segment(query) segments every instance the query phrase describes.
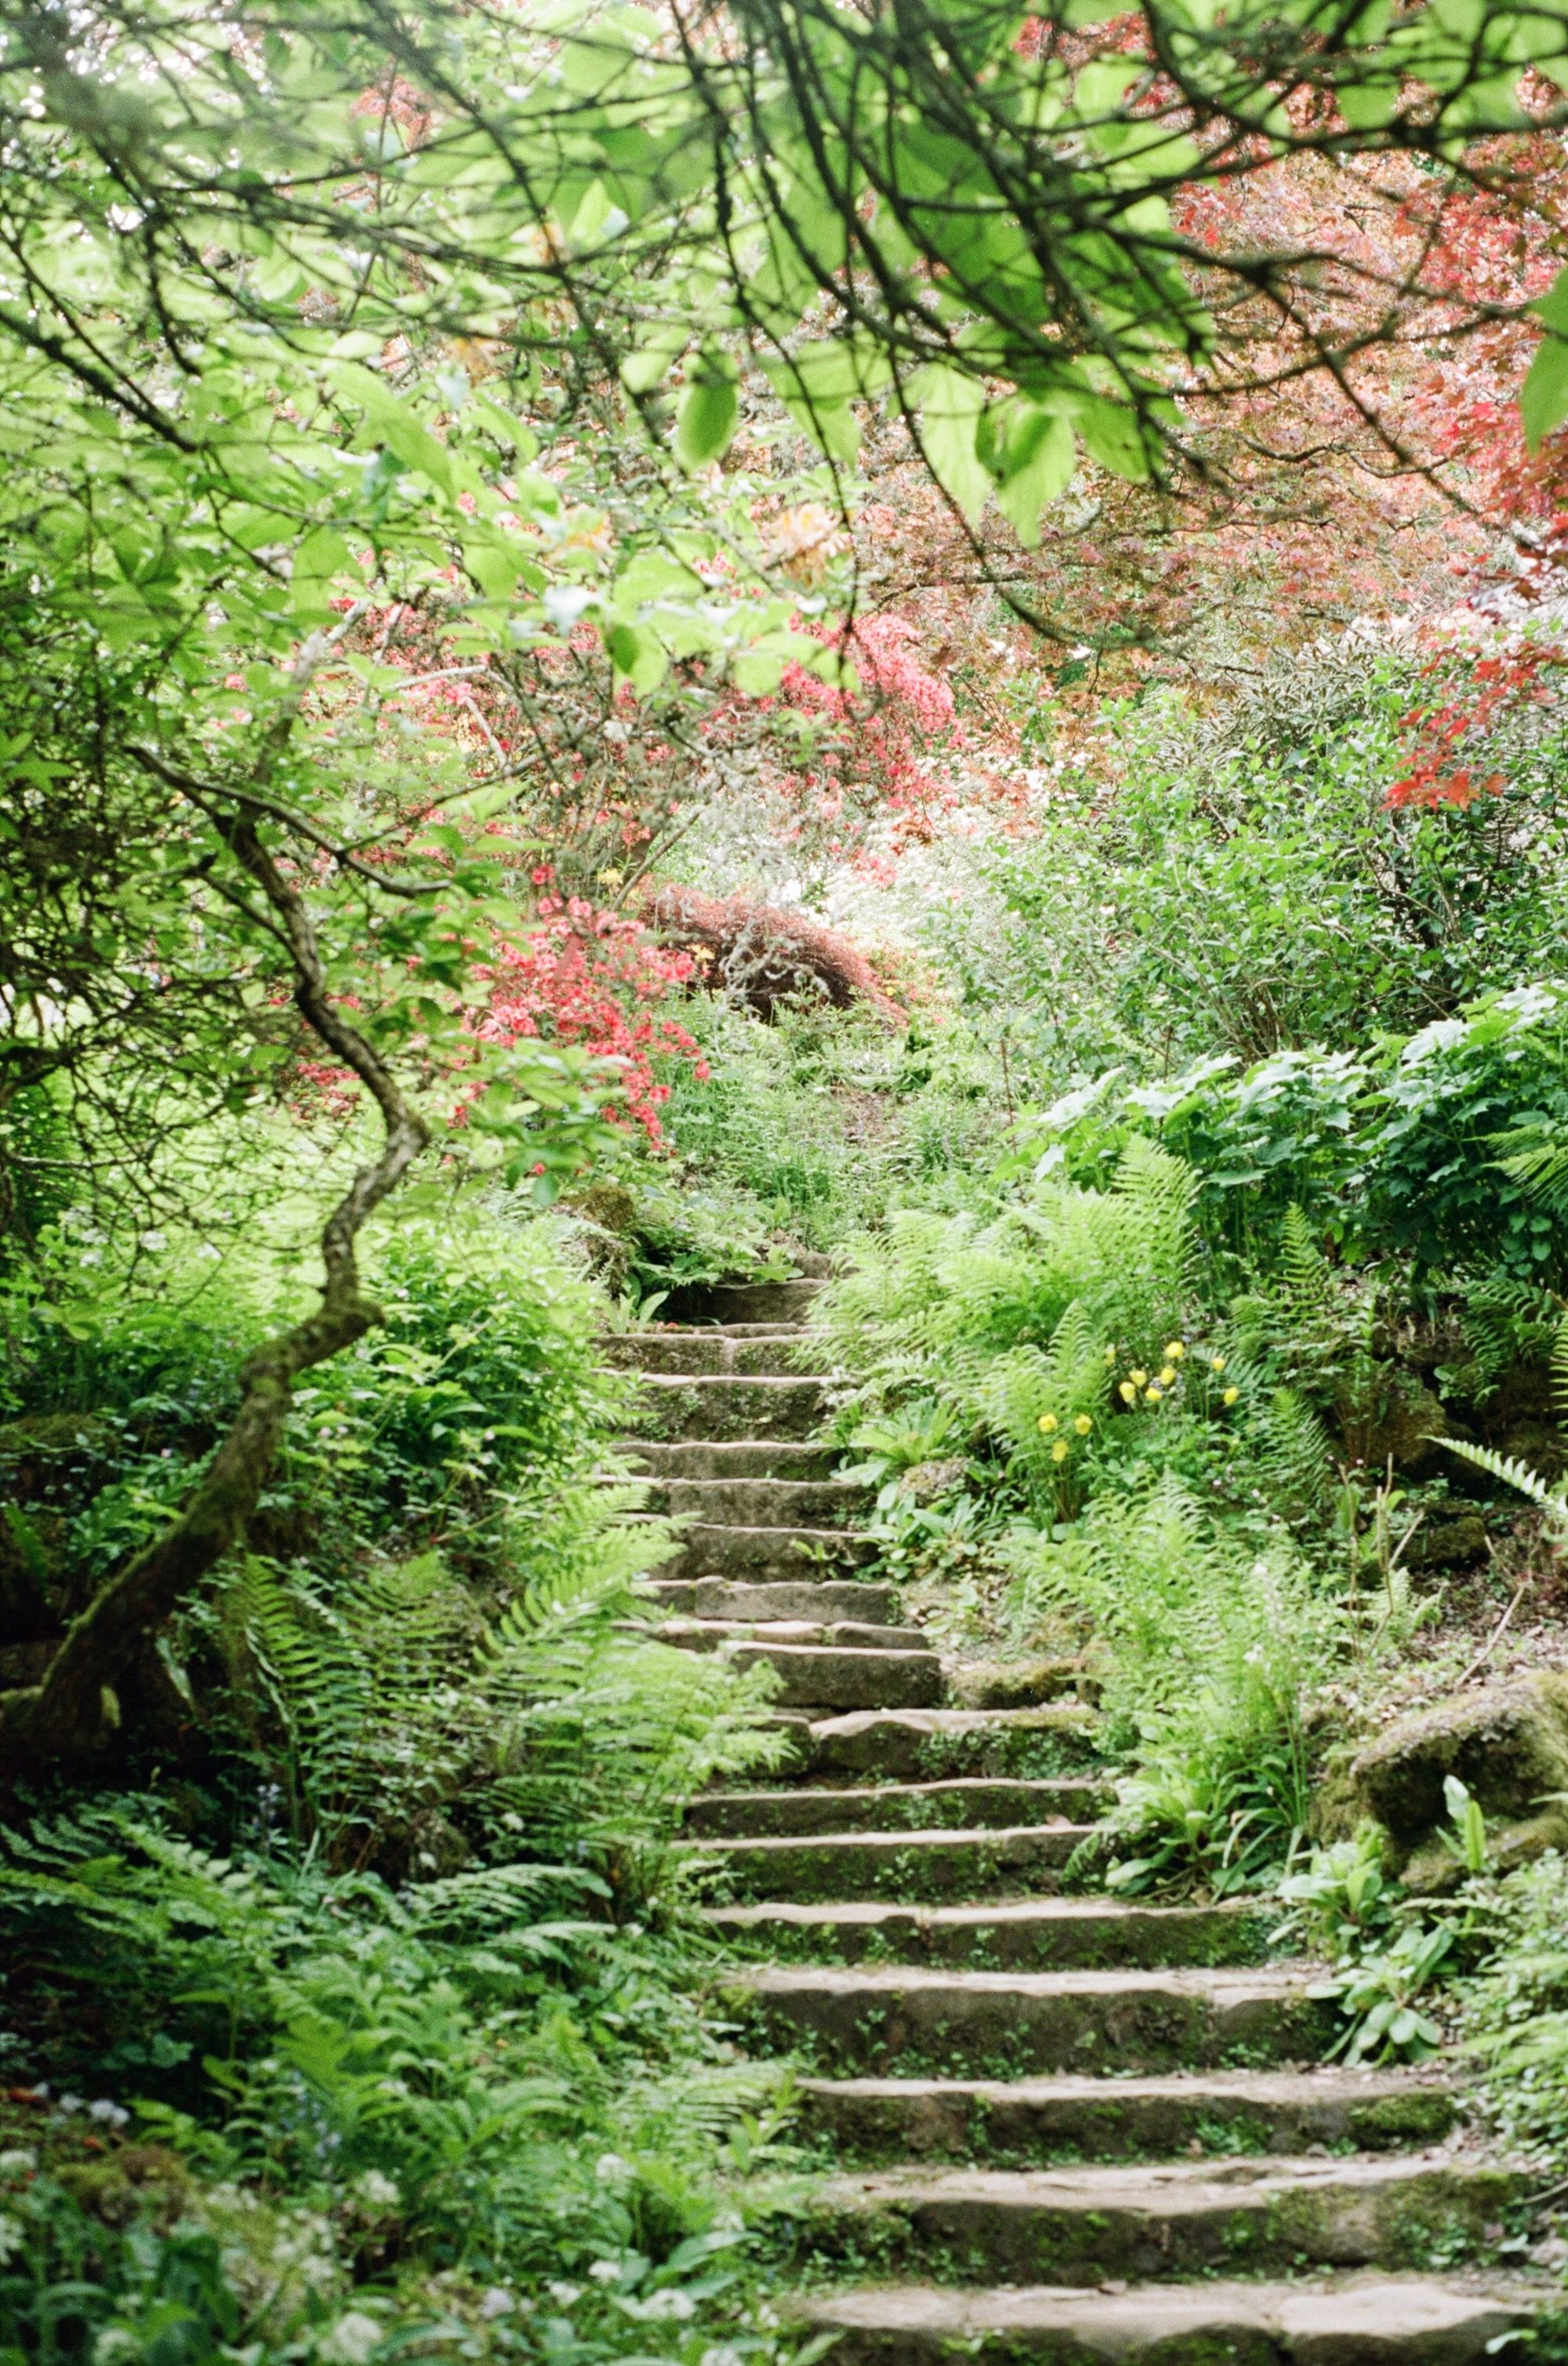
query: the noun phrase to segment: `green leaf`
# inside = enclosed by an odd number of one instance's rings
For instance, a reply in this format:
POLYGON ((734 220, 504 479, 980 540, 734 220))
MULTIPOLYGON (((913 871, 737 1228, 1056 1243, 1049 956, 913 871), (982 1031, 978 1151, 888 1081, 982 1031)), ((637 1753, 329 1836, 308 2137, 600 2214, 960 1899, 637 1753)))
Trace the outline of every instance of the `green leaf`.
POLYGON ((407 468, 417 470, 448 494, 453 490, 451 458, 445 449, 400 399, 374 374, 356 363, 337 364, 330 375, 341 391, 364 412, 368 427, 385 447, 407 468))
POLYGON ((978 381, 946 365, 932 365, 920 375, 920 436, 924 454, 935 476, 971 525, 978 520, 991 489, 991 479, 977 451, 977 432, 985 410, 985 393, 978 381))
POLYGON ((1030 407, 1030 414, 1011 437, 1003 457, 1004 472, 995 497, 998 509, 1014 527, 1025 547, 1037 547, 1040 540, 1039 523, 1042 511, 1065 490, 1072 476, 1076 455, 1075 436, 1068 418, 1030 407))
POLYGON ((675 446, 678 460, 689 474, 722 456, 732 441, 738 418, 738 394, 728 365, 718 357, 703 355, 695 366, 678 414, 675 446))
POLYGON ((654 635, 626 623, 615 625, 606 637, 606 648, 619 676, 628 682, 639 697, 656 688, 667 670, 667 655, 654 635))

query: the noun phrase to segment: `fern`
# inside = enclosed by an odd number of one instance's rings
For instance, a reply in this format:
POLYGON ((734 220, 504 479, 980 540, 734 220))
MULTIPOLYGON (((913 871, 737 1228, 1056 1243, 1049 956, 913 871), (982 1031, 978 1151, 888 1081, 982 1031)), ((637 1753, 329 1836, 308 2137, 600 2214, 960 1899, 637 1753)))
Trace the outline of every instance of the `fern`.
POLYGON ((1547 1512, 1552 1530, 1568 1534, 1568 1492, 1561 1483, 1553 1488, 1518 1457, 1506 1456, 1489 1448, 1450 1437, 1439 1440, 1446 1448, 1500 1482, 1516 1490, 1547 1512))

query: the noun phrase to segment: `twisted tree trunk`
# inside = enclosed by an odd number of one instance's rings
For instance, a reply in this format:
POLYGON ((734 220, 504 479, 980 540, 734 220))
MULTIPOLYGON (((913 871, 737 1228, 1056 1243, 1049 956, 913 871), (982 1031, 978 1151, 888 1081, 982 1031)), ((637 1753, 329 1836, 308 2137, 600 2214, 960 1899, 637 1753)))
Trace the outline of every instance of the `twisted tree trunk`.
MULTIPOLYGON (((79 1768, 103 1757, 121 1724, 121 1690, 145 1665, 161 1628, 242 1535, 275 1455, 296 1382, 302 1373, 349 1346, 383 1319, 380 1308, 362 1292, 354 1245, 365 1220, 395 1189, 429 1140, 428 1130, 375 1047, 330 1003, 315 930, 304 899, 258 836, 253 798, 194 783, 181 774, 177 785, 202 804, 241 870, 265 901, 273 932, 287 948, 296 975, 295 1002, 304 1020, 326 1047, 358 1076, 377 1105, 385 1132, 380 1155, 359 1171, 326 1222, 320 1240, 325 1276, 319 1309, 255 1351, 242 1369, 242 1403, 230 1428, 177 1518, 108 1582, 68 1628, 40 1683, 0 1695, 0 1783, 67 1766, 79 1768)), ((150 750, 136 751, 166 780, 170 770, 150 750)))

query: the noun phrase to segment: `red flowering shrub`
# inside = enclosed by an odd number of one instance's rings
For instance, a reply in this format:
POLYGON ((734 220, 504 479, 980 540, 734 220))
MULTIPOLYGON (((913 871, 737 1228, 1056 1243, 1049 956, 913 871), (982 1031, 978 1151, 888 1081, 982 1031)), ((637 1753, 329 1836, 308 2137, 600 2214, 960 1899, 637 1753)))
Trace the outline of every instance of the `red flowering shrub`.
MULTIPOLYGON (((652 1144, 661 1141, 660 1108, 670 1088, 657 1077, 658 1063, 671 1056, 692 1059, 700 1078, 709 1073, 696 1040, 678 1021, 656 1015, 655 1007, 673 988, 689 985, 698 971, 690 952, 656 942, 639 920, 598 908, 581 897, 563 897, 542 895, 538 924, 517 941, 500 943, 495 960, 476 973, 488 987, 487 1000, 472 1017, 472 1033, 482 1042, 510 1042, 529 1037, 568 1044, 619 1065, 622 1081, 605 1113, 640 1125, 652 1144)), ((548 883, 547 871, 534 884, 548 883)))

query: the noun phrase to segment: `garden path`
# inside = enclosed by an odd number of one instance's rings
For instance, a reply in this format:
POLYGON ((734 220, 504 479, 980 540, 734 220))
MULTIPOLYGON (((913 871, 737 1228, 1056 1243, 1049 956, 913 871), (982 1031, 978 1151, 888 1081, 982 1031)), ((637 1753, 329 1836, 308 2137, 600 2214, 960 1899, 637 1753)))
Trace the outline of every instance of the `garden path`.
POLYGON ((792 1746, 786 1774, 690 1803, 691 1846, 722 1861, 730 1899, 711 1915, 745 1960, 736 2000, 754 2031, 803 2060, 801 2124, 830 2162, 797 2224, 798 2315, 837 2338, 835 2366, 926 2366, 956 2358, 1133 2366, 1462 2366, 1492 2354, 1529 2313, 1517 2289, 1461 2265, 1494 2243, 1512 2189, 1507 2171, 1450 2144, 1456 2093, 1442 2072, 1321 2067, 1327 2006, 1311 1995, 1315 1966, 1270 1956, 1271 1912, 1254 1901, 1159 1906, 1062 1892, 1063 1869, 1108 1796, 1093 1718, 1062 1670, 1061 1696, 1008 1707, 962 1705, 974 1682, 901 1619, 895 1587, 864 1576, 872 1549, 852 1525, 857 1494, 817 1443, 825 1381, 803 1369, 810 1280, 710 1291, 702 1324, 626 1335, 612 1350, 645 1376, 639 1455, 660 1508, 688 1518, 681 1554, 657 1576, 670 1641, 772 1665, 792 1746))

